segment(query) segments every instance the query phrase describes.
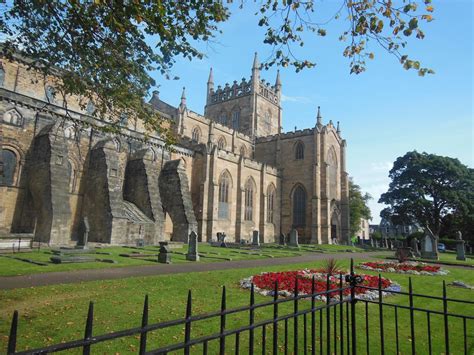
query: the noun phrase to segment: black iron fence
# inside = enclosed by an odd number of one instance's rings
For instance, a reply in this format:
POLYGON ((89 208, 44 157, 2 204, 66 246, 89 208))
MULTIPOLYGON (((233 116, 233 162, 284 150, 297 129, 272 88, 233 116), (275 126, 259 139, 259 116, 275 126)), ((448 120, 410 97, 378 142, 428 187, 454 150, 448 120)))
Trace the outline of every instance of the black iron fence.
POLYGON ((350 273, 343 278, 340 274, 338 288, 330 290, 330 281, 328 276, 326 290, 317 293, 313 277, 311 294, 298 294, 298 279, 296 279, 294 295, 285 298, 279 297, 276 283, 271 301, 255 303, 255 289, 251 287, 249 305, 235 308, 227 308, 226 287, 222 289, 220 310, 206 314, 193 315, 192 294, 189 290, 184 318, 157 323, 149 323, 149 313, 148 296, 145 297, 140 327, 94 336, 94 304, 90 302, 83 338, 33 350, 17 351, 18 323, 18 312, 14 311, 8 343, 7 354, 44 354, 74 349, 81 350, 83 354, 90 354, 92 346, 130 336, 139 336, 138 354, 198 353, 225 354, 231 353, 316 354, 396 353, 436 353, 453 354, 474 352, 474 340, 471 328, 468 323, 473 321, 474 315, 449 312, 448 304, 465 304, 467 310, 472 312, 474 301, 448 298, 444 281, 442 297, 414 293, 410 277, 408 292, 388 291, 407 298, 406 304, 397 297, 397 302, 387 303, 386 294, 382 287, 382 279, 379 274, 378 287, 367 287, 360 284, 360 278, 354 271, 352 260, 350 273), (178 326, 185 329, 181 341, 152 348, 148 338, 151 333, 178 326), (191 335, 196 323, 214 319, 218 325, 218 331, 198 336, 191 335), (378 293, 376 299, 359 299, 355 293, 359 287, 378 293), (228 319, 233 315, 245 316, 244 326, 228 327, 228 319), (439 309, 428 309, 418 305, 424 298, 441 302, 439 309), (257 309, 272 309, 273 316, 262 319, 256 319, 257 309), (442 317, 442 327, 433 328, 432 322, 435 317, 442 317), (443 348, 434 348, 432 340, 441 336, 443 348), (455 351, 451 350, 452 329, 456 329, 455 351), (326 302, 318 302, 318 296, 325 296, 326 302), (426 318, 421 322, 420 314, 426 318))

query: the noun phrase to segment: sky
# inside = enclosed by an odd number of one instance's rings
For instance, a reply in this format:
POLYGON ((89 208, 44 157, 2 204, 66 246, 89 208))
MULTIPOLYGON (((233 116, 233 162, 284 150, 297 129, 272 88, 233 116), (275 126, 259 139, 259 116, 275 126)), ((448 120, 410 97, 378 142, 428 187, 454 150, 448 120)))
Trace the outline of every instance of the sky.
MULTIPOLYGON (((349 61, 342 54, 345 45, 337 40, 343 29, 341 19, 327 27, 328 35, 323 38, 306 38, 304 47, 297 49, 297 57, 316 61, 317 67, 297 73, 291 68, 280 68, 282 84, 283 130, 287 131, 315 126, 317 106, 321 106, 323 122, 340 122, 343 137, 347 142, 347 171, 364 192, 368 192, 373 198, 369 203, 373 218, 371 223, 377 224, 380 220, 379 213, 384 206, 377 203, 381 193, 387 191, 390 180, 388 174, 396 158, 412 150, 453 157, 470 167, 474 167, 473 66, 473 0, 433 0, 434 21, 423 25, 426 39, 410 41, 406 53, 422 62, 423 66, 435 69, 435 75, 419 77, 416 72, 403 70, 396 58, 373 45, 369 48, 375 53, 375 59, 369 62, 365 73, 358 75, 350 74, 349 61)), ((160 98, 171 104, 179 104, 182 87, 186 87, 187 107, 202 114, 204 110, 209 69, 213 68, 215 86, 250 77, 254 51, 262 61, 270 55, 271 48, 263 44, 264 33, 257 25, 253 2, 246 2, 243 10, 234 7, 230 19, 219 27, 223 34, 218 34, 214 42, 198 44, 207 57, 202 60, 178 59, 171 74, 179 76, 179 80, 167 80, 157 75, 153 75, 160 85, 160 98)), ((334 0, 319 0, 321 19, 330 14, 341 1, 334 0)), ((273 84, 276 76, 276 69, 261 72, 261 77, 273 84)))

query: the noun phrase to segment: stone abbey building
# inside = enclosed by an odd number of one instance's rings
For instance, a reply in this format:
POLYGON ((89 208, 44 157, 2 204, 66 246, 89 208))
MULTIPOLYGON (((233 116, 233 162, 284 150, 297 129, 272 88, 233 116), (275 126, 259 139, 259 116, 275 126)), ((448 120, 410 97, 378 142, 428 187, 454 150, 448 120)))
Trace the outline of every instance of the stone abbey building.
POLYGON ((54 95, 54 88, 48 79, 32 80, 33 71, 20 61, 12 62, 0 57, 0 144, 3 172, 0 178, 0 235, 23 234, 33 235, 35 240, 50 244, 75 244, 84 234, 84 217, 89 221, 89 242, 120 244, 134 244, 139 238, 152 245, 162 240, 185 241, 191 230, 195 230, 203 242, 215 239, 217 232, 225 232, 229 241, 250 240, 253 230, 259 230, 261 242, 275 242, 280 235, 296 227, 302 243, 327 243, 347 241, 349 233, 348 184, 345 160, 346 143, 341 137, 340 130, 330 122, 323 125, 319 109, 313 128, 282 133, 282 84, 278 74, 274 86, 261 78, 258 60, 255 56, 250 79, 221 86, 215 86, 212 69, 207 84, 207 102, 202 116, 187 107, 184 89, 179 106, 174 106, 161 100, 157 91, 148 103, 164 117, 177 136, 177 144, 169 150, 160 138, 152 136, 146 139, 140 122, 129 122, 124 118, 119 134, 107 134, 93 128, 100 123, 93 115, 94 107, 92 102, 82 106, 72 98, 66 104, 54 95))

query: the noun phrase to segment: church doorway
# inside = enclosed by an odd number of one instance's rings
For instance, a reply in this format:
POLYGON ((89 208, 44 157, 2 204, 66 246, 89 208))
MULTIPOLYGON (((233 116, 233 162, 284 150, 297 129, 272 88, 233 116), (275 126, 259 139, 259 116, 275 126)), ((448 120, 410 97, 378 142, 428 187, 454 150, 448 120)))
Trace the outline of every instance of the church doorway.
POLYGON ((342 242, 341 230, 340 223, 340 214, 338 209, 335 205, 332 210, 331 216, 330 231, 330 240, 332 244, 341 244, 342 242))

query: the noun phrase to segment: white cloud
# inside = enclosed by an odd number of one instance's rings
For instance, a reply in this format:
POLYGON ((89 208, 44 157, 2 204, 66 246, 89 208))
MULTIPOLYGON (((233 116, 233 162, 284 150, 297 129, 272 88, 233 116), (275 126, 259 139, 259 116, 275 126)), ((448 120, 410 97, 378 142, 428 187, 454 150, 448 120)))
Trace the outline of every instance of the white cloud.
POLYGON ((306 104, 311 103, 311 99, 307 97, 303 96, 289 96, 282 94, 281 99, 282 102, 292 102, 306 104))

